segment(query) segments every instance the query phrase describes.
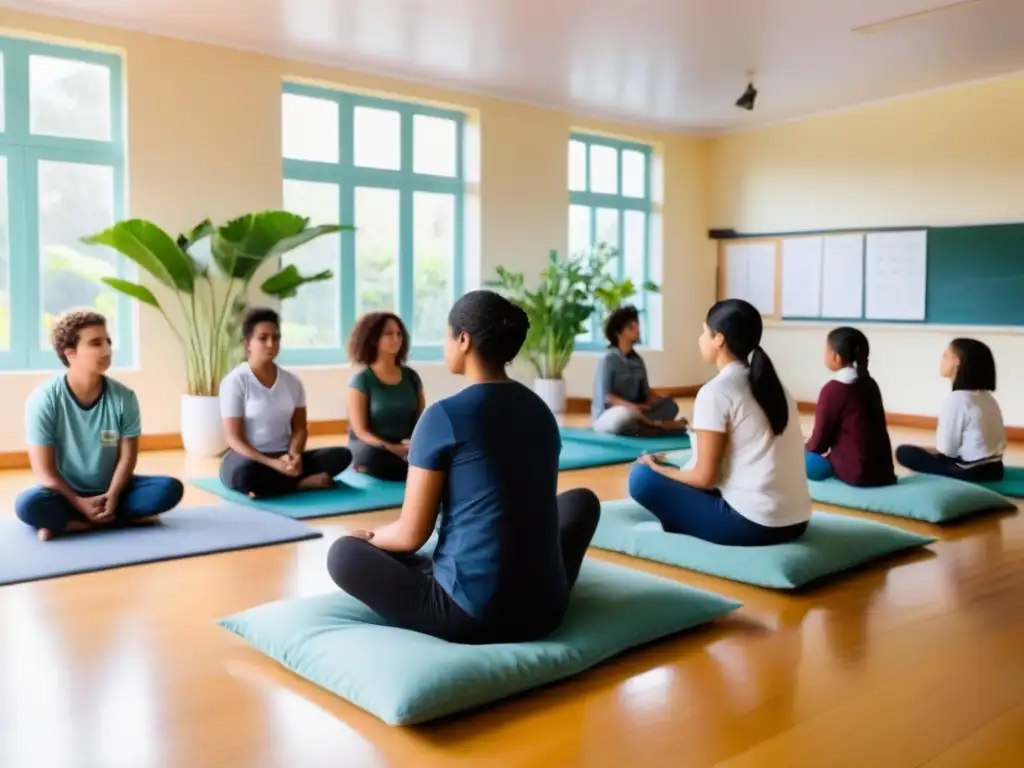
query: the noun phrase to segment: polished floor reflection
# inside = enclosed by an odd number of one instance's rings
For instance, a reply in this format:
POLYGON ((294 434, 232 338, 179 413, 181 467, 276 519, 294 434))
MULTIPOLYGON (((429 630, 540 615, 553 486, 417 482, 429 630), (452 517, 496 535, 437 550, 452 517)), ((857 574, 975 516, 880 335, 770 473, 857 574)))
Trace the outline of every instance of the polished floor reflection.
MULTIPOLYGON (((595 551, 590 556, 622 562, 742 600, 745 606, 724 621, 626 655, 574 679, 450 721, 413 729, 393 729, 271 663, 213 624, 220 617, 265 601, 332 590, 323 565, 328 546, 350 526, 378 525, 394 511, 313 522, 326 536, 320 540, 162 563, 0 588, 0 766, 15 768, 204 768, 416 766, 818 766, 946 768, 1019 765, 1024 748, 1024 521, 1018 513, 991 516, 946 529, 896 520, 895 524, 940 537, 926 552, 902 557, 799 594, 781 594, 595 551)), ((587 485, 607 499, 624 495, 627 466, 562 474, 562 489, 587 485)), ((143 454, 139 471, 188 475, 210 474, 216 465, 171 452, 143 454)), ((0 496, 9 515, 15 493, 31 480, 27 472, 0 473, 0 496)), ((185 505, 209 503, 210 497, 189 487, 185 505)), ((928 435, 897 431, 896 438, 928 441, 928 435)), ((1024 445, 1013 453, 1024 464, 1024 445)))

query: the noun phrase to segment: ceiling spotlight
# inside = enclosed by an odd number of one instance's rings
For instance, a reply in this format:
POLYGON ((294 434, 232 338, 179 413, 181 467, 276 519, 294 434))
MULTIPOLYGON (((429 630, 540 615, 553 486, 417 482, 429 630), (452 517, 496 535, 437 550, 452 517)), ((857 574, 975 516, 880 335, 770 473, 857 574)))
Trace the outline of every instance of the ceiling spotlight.
POLYGON ((750 111, 754 109, 755 103, 758 93, 752 81, 752 75, 748 75, 750 80, 745 91, 736 102, 737 107, 750 111))

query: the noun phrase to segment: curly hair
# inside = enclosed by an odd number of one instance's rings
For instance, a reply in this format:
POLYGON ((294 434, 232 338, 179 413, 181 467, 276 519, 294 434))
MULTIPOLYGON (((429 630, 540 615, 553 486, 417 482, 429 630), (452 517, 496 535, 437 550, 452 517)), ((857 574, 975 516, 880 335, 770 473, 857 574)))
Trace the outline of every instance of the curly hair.
POLYGON ((51 343, 57 355, 65 367, 69 367, 69 362, 64 350, 76 348, 79 342, 81 332, 86 328, 95 327, 104 327, 108 324, 105 316, 90 309, 75 309, 67 312, 55 320, 51 332, 51 343))
POLYGON ((409 335, 405 325, 399 316, 391 312, 383 311, 368 312, 358 319, 350 335, 348 346, 348 355, 352 362, 368 366, 376 362, 378 357, 378 347, 380 339, 389 320, 393 320, 398 326, 402 334, 403 339, 401 347, 396 357, 396 363, 403 364, 407 359, 409 351, 409 335))
POLYGON ((604 333, 609 345, 615 347, 618 343, 618 338, 627 325, 633 322, 639 322, 639 312, 633 305, 625 305, 613 310, 606 319, 604 327, 604 333))

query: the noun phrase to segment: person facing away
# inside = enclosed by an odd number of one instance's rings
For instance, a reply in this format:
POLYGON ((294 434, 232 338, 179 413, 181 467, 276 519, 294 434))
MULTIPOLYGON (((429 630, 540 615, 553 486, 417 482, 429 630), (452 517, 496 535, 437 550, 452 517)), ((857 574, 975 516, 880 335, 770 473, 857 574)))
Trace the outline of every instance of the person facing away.
POLYGON ((695 400, 691 429, 696 438, 691 459, 683 469, 668 466, 660 455, 644 455, 630 471, 629 495, 659 519, 667 532, 685 534, 726 546, 753 546, 777 544, 794 540, 803 534, 812 513, 804 462, 804 448, 796 403, 781 383, 770 359, 760 346, 763 324, 759 311, 745 300, 729 299, 712 305, 698 343, 704 360, 717 366, 719 373, 699 390, 695 400))
POLYGON ((174 477, 134 475, 141 432, 140 408, 134 391, 105 375, 112 363, 112 346, 104 316, 91 310, 76 309, 56 319, 51 332, 52 346, 67 371, 36 387, 27 400, 25 410, 26 439, 31 467, 39 486, 20 493, 14 505, 20 521, 37 529, 40 541, 65 533, 139 522, 175 508, 183 496, 183 483, 174 477))
POLYGON ((672 398, 655 396, 650 386, 644 361, 634 348, 640 339, 639 314, 635 307, 627 305, 614 310, 606 320, 604 330, 609 346, 603 358, 599 361, 595 375, 591 417, 593 429, 598 432, 613 434, 651 436, 685 429, 686 422, 678 419, 679 407, 672 398))
POLYGON ((395 626, 466 644, 530 641, 547 635, 561 623, 586 550, 596 529, 601 507, 596 494, 586 488, 557 493, 560 432, 553 413, 533 391, 508 377, 505 370, 523 345, 529 325, 524 311, 496 293, 480 289, 463 295, 449 311, 444 349, 445 362, 452 373, 466 377, 469 385, 459 393, 426 407, 411 438, 407 487, 399 520, 375 530, 356 530, 333 543, 326 564, 333 582, 395 626), (437 544, 429 564, 415 554, 433 534, 440 513, 437 544))
POLYGON ((346 447, 334 447, 306 450, 308 432, 305 390, 298 377, 278 366, 275 361, 279 353, 281 336, 279 315, 271 308, 253 308, 248 311, 241 326, 247 359, 230 372, 219 385, 220 410, 225 426, 229 449, 222 460, 220 470, 221 481, 229 488, 253 498, 277 496, 305 490, 325 489, 333 486, 335 477, 349 466, 352 456, 346 447))
POLYGON ((823 480, 834 476, 846 484, 863 487, 885 486, 896 482, 890 437, 887 430, 883 400, 879 387, 868 371, 869 343, 863 332, 851 327, 838 327, 828 334, 823 361, 833 375, 821 390, 817 401, 813 432, 806 444, 806 467, 808 479, 823 480))
POLYGON ((353 465, 356 470, 384 480, 404 481, 408 472, 408 442, 418 419, 425 407, 425 396, 420 377, 413 369, 405 365, 409 349, 408 333, 400 318, 391 312, 372 312, 362 316, 354 327, 349 342, 350 361, 365 366, 353 375, 348 385, 347 404, 349 423, 349 443, 353 465))
POLYGON ((1004 475, 1003 455, 1007 444, 1003 417, 998 403, 992 394, 996 388, 996 365, 990 348, 982 342, 968 338, 956 338, 945 348, 940 361, 940 375, 951 380, 952 390, 943 403, 938 418, 935 450, 909 445, 900 445, 896 451, 896 460, 907 469, 921 473, 944 475, 970 482, 998 482, 1004 475))

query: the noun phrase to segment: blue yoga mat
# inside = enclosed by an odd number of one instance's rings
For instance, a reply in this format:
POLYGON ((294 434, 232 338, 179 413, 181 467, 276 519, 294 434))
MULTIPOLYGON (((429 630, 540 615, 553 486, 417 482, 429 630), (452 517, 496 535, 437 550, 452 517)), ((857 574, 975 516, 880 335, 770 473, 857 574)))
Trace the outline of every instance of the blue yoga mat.
POLYGON ((563 441, 570 440, 608 447, 618 448, 624 452, 629 451, 632 459, 637 459, 642 453, 651 453, 685 449, 691 446, 689 434, 685 433, 660 437, 645 437, 627 436, 598 433, 590 429, 562 427, 561 432, 563 441))
POLYGON ((398 507, 403 504, 405 483, 378 480, 350 469, 338 476, 336 486, 330 489, 298 492, 291 495, 255 500, 229 489, 216 477, 190 480, 192 485, 229 501, 295 519, 308 519, 365 512, 398 507))
POLYGON ((303 523, 230 505, 177 509, 160 516, 156 522, 107 530, 70 534, 44 542, 38 541, 35 530, 12 517, 0 518, 0 585, 4 585, 154 562, 317 538, 323 535, 303 523))
POLYGON ((605 466, 632 462, 640 455, 634 450, 628 447, 601 444, 582 440, 567 439, 563 434, 561 452, 559 458, 559 470, 570 470, 605 466))

